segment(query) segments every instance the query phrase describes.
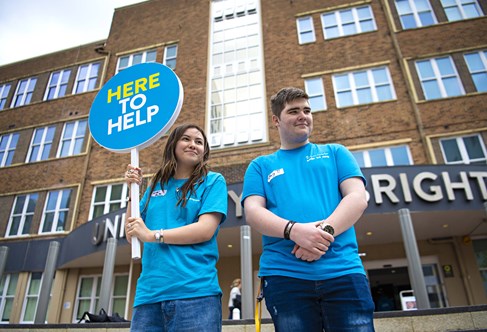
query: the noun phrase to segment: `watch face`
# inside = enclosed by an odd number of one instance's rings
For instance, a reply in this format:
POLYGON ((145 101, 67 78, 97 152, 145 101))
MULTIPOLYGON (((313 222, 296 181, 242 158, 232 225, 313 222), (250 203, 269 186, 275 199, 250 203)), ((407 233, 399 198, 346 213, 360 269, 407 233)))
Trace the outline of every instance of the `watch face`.
POLYGON ((334 234, 334 228, 330 225, 325 225, 323 228, 324 231, 332 235, 334 234))

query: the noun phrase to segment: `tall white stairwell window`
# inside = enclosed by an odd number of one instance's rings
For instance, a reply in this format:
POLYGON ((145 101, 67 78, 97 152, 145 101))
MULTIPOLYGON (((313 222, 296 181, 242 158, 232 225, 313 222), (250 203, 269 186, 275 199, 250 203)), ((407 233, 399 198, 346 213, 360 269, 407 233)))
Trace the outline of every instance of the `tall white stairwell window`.
POLYGON ((209 100, 207 114, 208 118, 207 127, 210 145, 212 149, 241 146, 263 142, 267 141, 267 135, 263 61, 262 57, 261 28, 259 1, 249 0, 213 0, 211 8, 211 22, 209 87, 208 96, 209 100))

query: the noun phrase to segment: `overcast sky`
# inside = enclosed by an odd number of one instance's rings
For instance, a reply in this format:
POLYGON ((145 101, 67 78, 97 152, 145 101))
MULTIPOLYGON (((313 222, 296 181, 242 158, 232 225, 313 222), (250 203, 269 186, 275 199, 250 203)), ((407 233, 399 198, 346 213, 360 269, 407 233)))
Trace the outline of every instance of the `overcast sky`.
POLYGON ((108 37, 114 9, 135 3, 142 2, 146 0, 0 0, 0 66, 11 63, 104 39, 108 37))

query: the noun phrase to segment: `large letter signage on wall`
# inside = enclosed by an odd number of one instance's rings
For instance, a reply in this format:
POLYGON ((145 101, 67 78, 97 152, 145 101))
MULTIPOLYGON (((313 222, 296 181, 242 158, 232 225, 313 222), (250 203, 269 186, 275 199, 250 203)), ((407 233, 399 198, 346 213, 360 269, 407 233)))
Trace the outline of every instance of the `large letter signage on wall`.
MULTIPOLYGON (((97 94, 90 110, 89 119, 89 127, 94 140, 103 147, 114 152, 122 153, 131 152, 131 165, 138 167, 138 151, 150 145, 166 133, 176 120, 180 112, 183 101, 183 87, 179 78, 169 67, 156 63, 142 63, 125 69, 110 79, 97 94)), ((132 216, 140 217, 139 204, 139 185, 131 184, 131 208, 132 216)), ((135 236, 132 240, 132 258, 140 259, 140 244, 135 236)))

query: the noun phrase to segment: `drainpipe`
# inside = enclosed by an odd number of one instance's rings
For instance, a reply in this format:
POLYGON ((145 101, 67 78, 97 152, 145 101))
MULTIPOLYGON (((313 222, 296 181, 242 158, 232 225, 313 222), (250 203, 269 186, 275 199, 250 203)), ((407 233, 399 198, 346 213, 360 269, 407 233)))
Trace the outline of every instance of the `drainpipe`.
POLYGON ((415 99, 415 91, 412 85, 411 80, 407 66, 407 62, 405 61, 398 41, 396 35, 395 27, 392 21, 392 15, 390 9, 388 5, 384 0, 379 1, 383 10, 390 33, 392 44, 397 57, 401 72, 406 83, 406 87, 410 103, 413 110, 418 132, 420 136, 421 142, 425 150, 426 156, 428 163, 433 163, 434 160, 433 153, 428 147, 429 145, 426 139, 424 131, 424 126, 422 121, 420 112, 415 99))

